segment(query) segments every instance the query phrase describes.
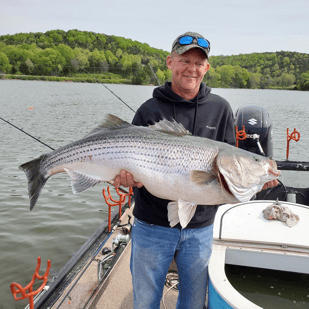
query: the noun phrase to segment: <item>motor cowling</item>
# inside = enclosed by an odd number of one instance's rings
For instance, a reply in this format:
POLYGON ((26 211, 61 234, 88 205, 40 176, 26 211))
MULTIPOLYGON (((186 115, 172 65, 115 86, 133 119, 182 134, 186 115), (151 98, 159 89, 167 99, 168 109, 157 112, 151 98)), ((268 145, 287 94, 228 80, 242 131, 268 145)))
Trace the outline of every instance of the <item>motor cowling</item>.
POLYGON ((235 120, 234 125, 238 127, 238 131, 242 130, 244 126, 247 137, 245 140, 239 140, 238 144, 239 148, 255 153, 269 157, 273 157, 273 150, 272 127, 272 122, 268 113, 265 109, 259 106, 245 106, 238 109, 235 116, 235 120), (263 149, 264 155, 261 151, 260 147, 263 149))

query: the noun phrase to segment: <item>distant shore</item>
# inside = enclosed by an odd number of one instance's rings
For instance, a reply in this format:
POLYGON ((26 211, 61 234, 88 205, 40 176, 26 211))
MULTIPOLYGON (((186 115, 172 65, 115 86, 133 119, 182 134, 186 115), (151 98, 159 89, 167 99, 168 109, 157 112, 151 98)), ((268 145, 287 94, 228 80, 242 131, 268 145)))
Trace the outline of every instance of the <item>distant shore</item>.
POLYGON ((67 82, 71 82, 92 83, 98 83, 119 84, 132 84, 130 80, 126 79, 122 79, 102 78, 93 76, 79 77, 80 76, 74 77, 70 77, 48 76, 42 76, 24 75, 4 74, 0 74, 0 80, 22 80, 43 81, 48 81, 67 82))
MULTIPOLYGON (((42 81, 46 81, 67 82, 71 82, 90 83, 94 83, 117 84, 126 84, 133 85, 130 79, 114 78, 103 78, 99 76, 88 75, 86 76, 67 77, 49 76, 42 76, 24 75, 4 74, 0 74, 0 80, 21 80, 42 81)), ((294 85, 289 87, 284 87, 280 88, 274 87, 265 88, 265 89, 284 90, 297 90, 294 85)), ((152 86, 156 86, 158 85, 148 84, 152 86)), ((216 88, 215 86, 210 88, 216 88)), ((239 88, 234 88, 237 89, 239 88)))

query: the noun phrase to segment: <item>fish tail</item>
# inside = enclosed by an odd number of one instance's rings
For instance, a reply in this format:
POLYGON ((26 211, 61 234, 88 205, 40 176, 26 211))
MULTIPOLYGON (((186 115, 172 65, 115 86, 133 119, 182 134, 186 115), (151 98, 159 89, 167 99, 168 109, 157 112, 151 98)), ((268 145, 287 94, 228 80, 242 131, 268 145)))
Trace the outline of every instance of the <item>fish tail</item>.
POLYGON ((19 167, 20 169, 24 171, 28 180, 28 190, 30 201, 30 210, 32 210, 35 205, 43 187, 49 177, 46 173, 42 173, 42 169, 41 168, 42 164, 46 159, 49 156, 45 155, 43 155, 38 158, 23 164, 19 167))

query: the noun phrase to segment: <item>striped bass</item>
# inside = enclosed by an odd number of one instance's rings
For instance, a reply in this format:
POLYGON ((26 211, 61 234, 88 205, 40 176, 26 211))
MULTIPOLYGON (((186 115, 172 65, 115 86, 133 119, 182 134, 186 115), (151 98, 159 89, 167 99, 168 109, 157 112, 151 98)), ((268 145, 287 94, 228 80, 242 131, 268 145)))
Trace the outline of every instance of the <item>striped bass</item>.
POLYGON ((82 139, 71 143, 20 166, 27 176, 30 201, 30 211, 34 207, 42 189, 49 177, 58 173, 67 172, 71 179, 73 193, 79 193, 101 182, 111 181, 123 170, 130 172, 134 177, 135 181, 141 182, 150 193, 160 198, 172 201, 168 205, 168 218, 171 226, 175 226, 179 221, 183 228, 187 226, 195 212, 197 205, 215 205, 228 203, 247 202, 261 189, 265 183, 274 179, 280 175, 274 160, 240 149, 225 143, 215 141, 205 138, 193 136, 180 124, 174 121, 163 120, 150 127, 138 127, 128 123, 113 115, 108 115, 104 123, 82 139))

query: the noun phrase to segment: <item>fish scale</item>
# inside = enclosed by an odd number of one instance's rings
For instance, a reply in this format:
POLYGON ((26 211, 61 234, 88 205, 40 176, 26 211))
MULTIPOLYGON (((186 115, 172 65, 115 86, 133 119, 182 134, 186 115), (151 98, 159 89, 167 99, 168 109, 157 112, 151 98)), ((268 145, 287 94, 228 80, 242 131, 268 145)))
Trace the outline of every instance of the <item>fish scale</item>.
POLYGON ((224 143, 190 135, 181 124, 164 120, 153 126, 147 127, 137 127, 123 121, 115 116, 109 115, 104 124, 94 130, 87 136, 82 139, 69 144, 20 166, 27 176, 31 210, 34 206, 45 183, 50 176, 60 172, 67 172, 71 178, 73 193, 79 193, 101 182, 111 181, 124 169, 131 173, 136 181, 141 182, 150 193, 158 197, 171 201, 168 206, 169 219, 172 226, 180 222, 183 227, 187 225, 194 213, 197 204, 208 205, 216 205, 241 201, 246 201, 262 188, 265 182, 272 180, 279 176, 275 162, 267 158, 253 154, 224 143))

